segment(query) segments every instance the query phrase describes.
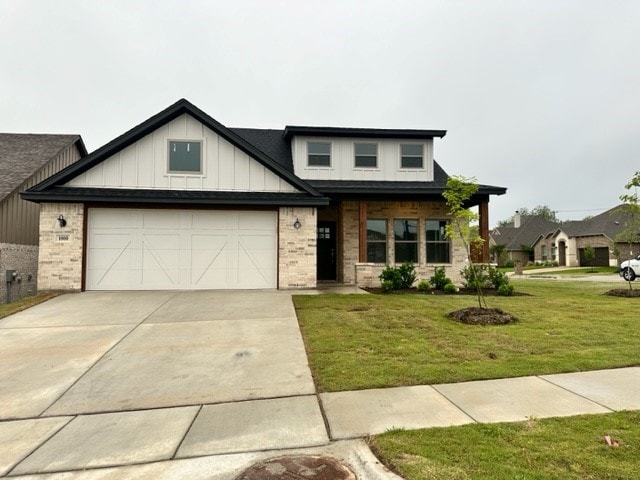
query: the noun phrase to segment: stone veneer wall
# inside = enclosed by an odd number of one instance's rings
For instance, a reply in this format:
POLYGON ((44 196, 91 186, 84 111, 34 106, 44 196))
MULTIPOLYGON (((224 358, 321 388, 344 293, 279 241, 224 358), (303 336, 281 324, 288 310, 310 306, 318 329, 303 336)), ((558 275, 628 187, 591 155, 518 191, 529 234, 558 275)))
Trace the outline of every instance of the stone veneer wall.
POLYGON ((278 227, 279 237, 279 289, 310 288, 316 288, 316 266, 317 260, 316 253, 317 217, 315 208, 294 207, 296 208, 285 207, 279 209, 279 223, 278 227), (302 226, 296 230, 293 225, 297 219, 302 226))
POLYGON ((0 303, 4 303, 8 301, 14 301, 35 294, 37 290, 38 250, 38 246, 16 244, 0 243, 0 303), (5 274, 6 270, 15 270, 18 274, 18 280, 10 285, 10 298, 7 297, 7 286, 5 274))
MULTIPOLYGON (((416 268, 419 280, 426 279, 433 275, 435 267, 444 265, 448 277, 458 284, 463 281, 460 272, 464 267, 467 258, 465 249, 460 240, 454 238, 452 250, 452 264, 426 264, 426 245, 424 235, 426 219, 436 219, 441 220, 449 218, 448 211, 445 202, 367 202, 367 218, 384 219, 388 220, 387 251, 388 265, 396 265, 393 261, 395 253, 392 220, 404 218, 419 220, 418 247, 418 254, 419 262, 416 268)), ((343 255, 344 261, 343 282, 360 286, 380 286, 378 276, 386 265, 367 263, 359 263, 358 220, 358 202, 342 202, 342 229, 344 237, 344 250, 343 255)))
POLYGON ((82 283, 82 272, 84 217, 84 204, 48 203, 42 203, 40 211, 40 249, 38 275, 38 287, 40 291, 57 290, 77 291, 81 289, 82 283), (67 223, 65 227, 60 227, 57 220, 59 215, 63 215, 67 223))

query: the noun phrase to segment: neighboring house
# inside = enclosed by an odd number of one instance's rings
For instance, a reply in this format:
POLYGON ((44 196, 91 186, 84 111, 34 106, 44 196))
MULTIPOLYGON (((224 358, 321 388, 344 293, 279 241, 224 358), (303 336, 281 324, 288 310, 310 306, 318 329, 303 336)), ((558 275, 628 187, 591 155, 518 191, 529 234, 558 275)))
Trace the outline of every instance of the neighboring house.
POLYGON ((0 302, 8 300, 6 288, 10 288, 11 300, 35 293, 38 262, 39 222, 40 209, 38 204, 26 201, 20 198, 20 193, 37 184, 75 162, 88 153, 79 135, 22 134, 0 133, 0 276, 0 302), (6 282, 8 270, 17 272, 12 282, 6 282))
MULTIPOLYGON (((448 176, 433 159, 433 139, 443 137, 447 131, 288 126, 283 130, 229 129, 184 99, 118 137, 69 168, 22 194, 24 198, 41 204, 40 289, 89 290, 169 289, 312 288, 320 281, 335 281, 346 284, 373 285, 385 265, 414 261, 421 276, 431 275, 435 266, 446 265, 448 274, 455 278, 464 263, 464 248, 443 236, 449 213, 442 196, 448 176)), ((479 205, 481 230, 488 239, 488 204, 490 195, 505 194, 506 188, 482 185, 468 205, 479 205)))
POLYGON ((566 222, 555 228, 539 235, 534 245, 536 260, 543 260, 547 255, 549 260, 557 261, 560 266, 618 266, 620 262, 640 254, 640 243, 630 244, 618 241, 618 234, 624 230, 627 217, 620 205, 587 220, 566 222), (586 245, 594 248, 595 257, 591 263, 587 261, 584 254, 586 245))
POLYGON ((535 243, 543 232, 548 232, 558 227, 559 224, 535 215, 520 215, 517 211, 514 216, 514 220, 509 225, 495 228, 491 231, 490 245, 500 244, 506 246, 505 253, 502 260, 510 260, 514 262, 520 262, 523 266, 540 258, 539 256, 534 257, 533 248, 535 243))

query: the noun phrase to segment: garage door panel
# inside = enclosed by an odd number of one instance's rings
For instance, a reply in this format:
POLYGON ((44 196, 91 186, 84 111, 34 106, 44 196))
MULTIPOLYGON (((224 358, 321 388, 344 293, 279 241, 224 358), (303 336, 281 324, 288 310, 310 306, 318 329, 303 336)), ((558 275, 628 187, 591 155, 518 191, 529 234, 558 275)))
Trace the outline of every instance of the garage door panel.
POLYGON ((204 289, 227 288, 276 288, 277 217, 275 212, 196 211, 124 209, 90 209, 86 283, 88 289, 204 289))

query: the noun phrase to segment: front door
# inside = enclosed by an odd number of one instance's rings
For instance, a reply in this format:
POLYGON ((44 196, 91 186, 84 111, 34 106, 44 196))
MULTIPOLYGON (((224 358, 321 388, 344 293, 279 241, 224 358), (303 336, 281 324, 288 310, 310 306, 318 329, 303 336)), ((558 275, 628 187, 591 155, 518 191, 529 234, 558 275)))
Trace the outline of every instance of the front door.
POLYGON ((336 224, 335 222, 319 221, 317 227, 317 280, 336 280, 336 224))

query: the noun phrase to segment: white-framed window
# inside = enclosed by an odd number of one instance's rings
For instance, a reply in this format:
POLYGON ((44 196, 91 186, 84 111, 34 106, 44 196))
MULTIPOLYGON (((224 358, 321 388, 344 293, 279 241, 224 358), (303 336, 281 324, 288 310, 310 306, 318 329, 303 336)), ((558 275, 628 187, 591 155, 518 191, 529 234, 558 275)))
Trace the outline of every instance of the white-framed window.
POLYGON ((426 252, 426 259, 427 263, 451 263, 451 244, 449 239, 446 235, 447 220, 434 220, 426 219, 425 224, 426 252))
POLYGON ((202 141, 190 140, 168 140, 168 173, 191 174, 203 174, 202 161, 202 141))
POLYGON ((387 263, 387 219, 367 219, 367 262, 372 263, 387 263))
POLYGON ((377 161, 378 143, 354 143, 354 164, 356 168, 377 168, 377 161))
POLYGON ((395 263, 398 264, 406 262, 418 263, 418 219, 394 219, 394 236, 395 258, 395 263))
POLYGON ((547 259, 547 254, 546 245, 541 245, 541 257, 542 261, 546 261, 547 259))
POLYGON ((424 169, 424 144, 400 144, 400 150, 401 155, 400 162, 400 168, 407 169, 424 169))
POLYGON ((307 156, 308 160, 307 165, 311 167, 331 167, 331 142, 313 142, 309 141, 307 144, 307 156))

